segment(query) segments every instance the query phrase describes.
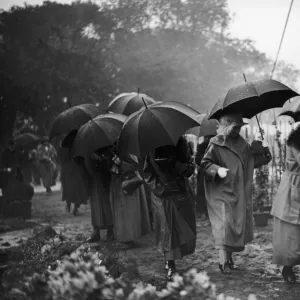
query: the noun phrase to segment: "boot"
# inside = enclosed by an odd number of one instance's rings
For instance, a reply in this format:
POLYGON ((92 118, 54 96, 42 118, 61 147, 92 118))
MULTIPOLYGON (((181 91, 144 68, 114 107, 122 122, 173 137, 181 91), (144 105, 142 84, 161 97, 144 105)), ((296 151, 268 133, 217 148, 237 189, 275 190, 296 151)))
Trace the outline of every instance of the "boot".
POLYGON ((224 274, 231 274, 230 268, 228 262, 226 262, 223 264, 219 263, 219 267, 220 271, 224 274))
POLYGON ((296 282, 296 278, 295 274, 293 270, 293 267, 289 266, 284 266, 282 271, 282 275, 285 281, 289 283, 294 283, 296 282))
POLYGON ((227 262, 228 265, 230 270, 238 270, 239 269, 234 263, 232 256, 232 255, 231 253, 229 260, 227 262))
POLYGON ((93 234, 91 236, 87 241, 87 243, 92 243, 99 242, 101 240, 100 231, 98 228, 94 228, 93 234))

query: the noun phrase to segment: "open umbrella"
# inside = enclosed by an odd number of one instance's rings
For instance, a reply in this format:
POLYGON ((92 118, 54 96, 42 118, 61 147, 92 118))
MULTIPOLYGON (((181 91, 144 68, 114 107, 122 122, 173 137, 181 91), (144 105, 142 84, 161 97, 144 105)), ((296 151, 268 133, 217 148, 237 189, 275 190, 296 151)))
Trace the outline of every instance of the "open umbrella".
POLYGON ((126 119, 126 116, 119 114, 109 113, 111 114, 107 114, 101 115, 87 122, 87 123, 80 127, 73 144, 73 150, 74 156, 80 156, 85 157, 100 148, 112 145, 118 138, 121 132, 124 123, 126 119))
POLYGON ((142 98, 143 98, 146 104, 150 105, 156 102, 155 100, 145 94, 136 93, 132 92, 133 93, 123 93, 114 98, 111 102, 108 107, 108 111, 121 114, 128 116, 137 111, 141 109, 144 105, 142 98))
POLYGON ((263 80, 245 83, 229 90, 224 100, 220 100, 216 103, 207 119, 219 119, 223 113, 241 113, 244 118, 250 118, 265 110, 282 106, 288 99, 299 95, 294 91, 285 85, 277 81, 268 79, 267 80, 263 80))
POLYGON ((288 116, 292 117, 295 121, 295 122, 299 122, 300 120, 300 97, 296 97, 291 101, 287 101, 282 108, 280 114, 277 116, 288 116))
POLYGON ((195 110, 181 103, 175 102, 167 102, 163 103, 156 103, 146 107, 128 117, 123 127, 118 144, 118 150, 120 157, 125 159, 130 153, 143 160, 148 152, 161 146, 170 145, 176 145, 180 137, 190 128, 199 126, 197 119, 199 113, 195 110))
POLYGON ((49 140, 56 136, 63 134, 67 134, 73 130, 79 129, 80 126, 99 115, 105 113, 105 111, 100 109, 96 106, 92 104, 83 104, 74 106, 64 111, 57 116, 52 123, 49 136, 49 140))
POLYGON ((192 134, 198 137, 205 136, 213 136, 217 135, 217 131, 218 121, 214 119, 208 120, 208 115, 206 114, 201 114, 197 116, 197 118, 198 122, 202 125, 190 129, 186 131, 186 134, 192 134))
POLYGON ((40 138, 34 134, 28 133, 24 133, 15 137, 14 139, 17 146, 28 147, 33 147, 37 145, 40 140, 40 138))

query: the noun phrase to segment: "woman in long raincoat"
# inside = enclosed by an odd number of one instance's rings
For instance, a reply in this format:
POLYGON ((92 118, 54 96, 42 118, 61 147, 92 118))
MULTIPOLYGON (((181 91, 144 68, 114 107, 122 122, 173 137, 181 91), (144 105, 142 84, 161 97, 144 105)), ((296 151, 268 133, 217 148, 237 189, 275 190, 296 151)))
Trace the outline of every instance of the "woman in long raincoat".
POLYGON ((273 256, 273 262, 276 264, 283 265, 282 275, 285 280, 289 282, 294 282, 296 278, 292 267, 300 263, 300 125, 295 130, 291 132, 287 140, 286 159, 286 168, 280 183, 273 205, 271 213, 274 217, 273 238, 273 247, 274 251, 273 256))
POLYGON ((219 269, 224 273, 230 273, 230 269, 234 269, 235 267, 232 257, 232 253, 242 251, 247 243, 253 240, 253 221, 252 198, 253 175, 254 169, 271 161, 271 155, 266 141, 261 142, 253 141, 251 145, 240 135, 241 127, 245 124, 241 116, 237 115, 225 115, 219 119, 220 124, 217 131, 218 135, 212 138, 203 158, 201 164, 205 172, 205 188, 209 217, 211 224, 216 247, 219 251, 220 259, 219 269))
POLYGON ((110 189, 110 201, 113 214, 114 224, 114 232, 117 241, 125 243, 130 246, 134 246, 134 241, 140 237, 146 235, 151 232, 151 228, 147 201, 145 189, 143 185, 144 182, 137 170, 138 166, 138 161, 134 156, 130 155, 132 161, 131 163, 120 160, 117 156, 113 158, 114 164, 112 170, 112 177, 110 189), (125 186, 126 182, 128 182, 127 186, 125 186))
POLYGON ((93 233, 88 242, 95 242, 101 240, 100 234, 100 230, 107 230, 107 240, 114 240, 113 221, 113 217, 111 208, 110 203, 110 194, 111 175, 110 170, 112 166, 112 154, 111 147, 106 147, 97 150, 84 160, 85 167, 87 172, 89 176, 89 193, 91 196, 91 218, 93 229, 93 233))
POLYGON ((195 205, 186 184, 186 178, 188 178, 194 173, 194 166, 187 161, 182 152, 182 138, 176 146, 166 146, 158 148, 154 151, 148 154, 144 167, 143 178, 148 185, 152 192, 154 228, 158 250, 163 254, 166 262, 165 267, 168 271, 167 276, 167 280, 171 280, 176 271, 175 260, 181 259, 184 256, 194 253, 196 242, 196 230, 195 205))
POLYGON ((73 214, 76 215, 81 204, 86 204, 89 197, 88 192, 88 177, 79 169, 84 166, 80 166, 73 158, 72 151, 72 145, 78 131, 74 131, 67 135, 61 143, 61 146, 58 152, 58 157, 60 162, 61 168, 62 201, 66 201, 66 206, 68 213, 71 208, 71 203, 74 203, 73 214))

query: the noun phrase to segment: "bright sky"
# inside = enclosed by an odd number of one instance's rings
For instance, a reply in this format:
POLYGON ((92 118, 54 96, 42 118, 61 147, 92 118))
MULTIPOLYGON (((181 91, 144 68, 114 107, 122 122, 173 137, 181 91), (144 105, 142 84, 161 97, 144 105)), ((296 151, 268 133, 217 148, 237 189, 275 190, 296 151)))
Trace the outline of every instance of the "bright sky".
MULTIPOLYGON (((249 38, 255 41, 256 47, 261 51, 266 53, 270 58, 275 59, 289 8, 291 0, 227 0, 230 13, 235 14, 234 19, 231 25, 231 31, 232 35, 241 38, 249 38)), ((293 64, 300 69, 300 0, 294 0, 292 9, 289 21, 279 58, 293 64)), ((23 5, 24 0, 0 0, 0 8, 7 9, 13 5, 23 5)), ((26 3, 31 4, 41 4, 44 0, 27 0, 26 3)), ((72 2, 72 0, 57 0, 57 2, 68 3, 72 2)), ((300 81, 299 79, 298 89, 300 92, 300 81)))

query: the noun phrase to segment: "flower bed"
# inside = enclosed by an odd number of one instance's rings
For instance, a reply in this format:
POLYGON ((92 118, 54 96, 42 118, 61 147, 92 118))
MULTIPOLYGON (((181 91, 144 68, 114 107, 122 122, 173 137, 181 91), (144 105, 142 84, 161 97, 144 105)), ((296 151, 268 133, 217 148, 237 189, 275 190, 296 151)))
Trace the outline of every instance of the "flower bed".
MULTIPOLYGON (((222 294, 217 296, 215 285, 211 283, 209 278, 204 271, 202 274, 195 269, 192 269, 182 276, 176 275, 173 281, 167 284, 165 289, 158 291, 154 286, 140 282, 134 283, 128 279, 113 278, 102 264, 101 254, 97 253, 91 254, 73 253, 70 257, 59 262, 55 270, 49 271, 44 275, 35 274, 20 285, 19 288, 12 288, 5 297, 5 300, 20 299, 24 299, 75 300, 126 300, 147 300, 162 299, 167 300, 176 299, 221 300, 226 299, 235 300, 235 298, 230 297, 226 297, 222 294)), ((256 296, 250 295, 248 299, 254 300, 256 296)))

